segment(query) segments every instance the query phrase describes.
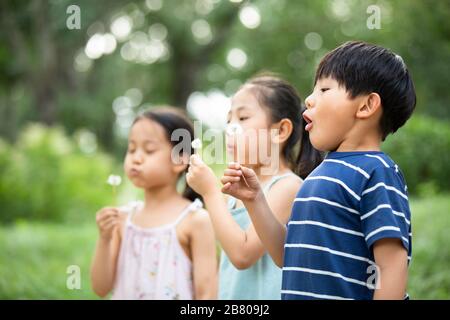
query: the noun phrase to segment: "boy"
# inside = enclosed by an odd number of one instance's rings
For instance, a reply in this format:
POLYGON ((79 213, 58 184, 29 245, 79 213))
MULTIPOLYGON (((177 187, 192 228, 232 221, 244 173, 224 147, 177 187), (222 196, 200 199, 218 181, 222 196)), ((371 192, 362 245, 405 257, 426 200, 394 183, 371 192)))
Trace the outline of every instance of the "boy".
MULTIPOLYGON (((312 145, 319 150, 328 152, 326 158, 305 180, 292 205, 292 214, 286 226, 279 223, 272 213, 263 195, 259 184, 253 171, 234 163, 229 165, 222 180, 224 192, 242 200, 247 209, 258 234, 275 263, 283 268, 282 299, 406 299, 407 271, 411 253, 411 223, 406 184, 398 167, 387 155, 380 151, 382 141, 406 122, 415 108, 416 98, 413 82, 401 57, 382 47, 361 42, 348 42, 328 53, 322 60, 316 73, 314 91, 306 100, 306 110, 303 115, 312 145), (236 182, 235 176, 245 175, 249 187, 240 180, 236 182)), ((281 194, 286 186, 282 182, 273 186, 273 191, 281 194)))

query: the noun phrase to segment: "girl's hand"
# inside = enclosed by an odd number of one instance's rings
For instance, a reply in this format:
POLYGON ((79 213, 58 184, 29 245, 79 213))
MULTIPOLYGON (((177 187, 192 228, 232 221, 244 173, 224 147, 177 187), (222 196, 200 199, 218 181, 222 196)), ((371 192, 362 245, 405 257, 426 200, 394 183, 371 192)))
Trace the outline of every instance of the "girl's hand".
POLYGON ((255 200, 262 191, 257 177, 254 171, 250 168, 244 167, 237 163, 231 162, 225 171, 221 181, 223 185, 222 192, 230 195, 241 200, 242 202, 255 200), (242 177, 243 174, 248 184, 248 186, 244 181, 242 177))
POLYGON ((216 177, 214 173, 210 167, 206 165, 198 155, 195 154, 190 157, 190 165, 186 176, 186 180, 189 186, 196 192, 204 197, 209 192, 215 189, 216 185, 216 177))
POLYGON ((100 237, 106 241, 110 241, 112 237, 114 229, 123 221, 124 215, 116 208, 109 207, 105 207, 96 213, 96 221, 99 231, 100 237))

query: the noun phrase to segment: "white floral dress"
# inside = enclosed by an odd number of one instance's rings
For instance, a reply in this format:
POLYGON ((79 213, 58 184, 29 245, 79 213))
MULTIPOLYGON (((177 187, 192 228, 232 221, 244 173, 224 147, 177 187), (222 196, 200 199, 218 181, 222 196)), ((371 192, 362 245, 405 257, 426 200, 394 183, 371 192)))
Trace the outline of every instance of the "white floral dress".
POLYGON ((194 298, 192 275, 192 264, 179 243, 176 232, 177 225, 190 213, 202 207, 202 202, 196 198, 179 216, 173 223, 158 227, 144 228, 134 225, 131 219, 134 213, 143 206, 143 202, 134 202, 130 205, 123 207, 122 211, 129 212, 126 223, 118 260, 117 271, 112 299, 157 299, 161 300, 172 299, 190 300, 194 298))

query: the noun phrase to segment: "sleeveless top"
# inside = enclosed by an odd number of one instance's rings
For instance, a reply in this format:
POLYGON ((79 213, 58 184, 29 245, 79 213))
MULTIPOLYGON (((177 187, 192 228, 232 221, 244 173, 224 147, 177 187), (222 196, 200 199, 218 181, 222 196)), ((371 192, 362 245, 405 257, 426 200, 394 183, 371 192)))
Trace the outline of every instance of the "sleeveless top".
MULTIPOLYGON (((221 253, 219 276, 219 299, 224 300, 281 300, 281 293, 282 271, 275 263, 267 252, 253 265, 249 268, 244 270, 240 270, 235 267, 229 259, 223 249, 221 253)), ((242 229, 246 230, 252 222, 245 207, 235 208, 236 202, 236 198, 230 197, 228 203, 228 207, 232 216, 242 229)), ((291 172, 283 175, 275 176, 264 186, 263 191, 266 196, 271 187, 278 181, 284 178, 295 174, 291 172)))
POLYGON ((179 217, 172 223, 156 227, 142 228, 132 223, 132 217, 136 211, 143 207, 143 202, 136 202, 120 209, 129 213, 126 222, 125 229, 121 244, 112 299, 181 299, 188 300, 194 298, 192 271, 192 263, 179 243, 176 232, 177 225, 190 213, 202 207, 202 202, 198 198, 180 213, 179 217))

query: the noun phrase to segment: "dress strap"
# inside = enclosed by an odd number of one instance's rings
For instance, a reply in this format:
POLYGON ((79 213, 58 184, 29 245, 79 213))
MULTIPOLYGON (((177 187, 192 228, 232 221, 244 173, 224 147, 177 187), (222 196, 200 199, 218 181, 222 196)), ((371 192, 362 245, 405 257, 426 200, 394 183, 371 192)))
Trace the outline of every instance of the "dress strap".
POLYGON ((195 211, 203 207, 203 204, 201 200, 197 198, 190 204, 186 207, 175 221, 173 224, 173 226, 175 226, 179 224, 187 215, 193 211, 195 211))
MULTIPOLYGON (((286 177, 292 176, 296 176, 293 172, 289 172, 287 173, 282 175, 274 176, 272 178, 263 188, 263 192, 267 197, 267 194, 270 190, 273 185, 280 180, 286 177)), ((229 210, 231 210, 235 208, 237 201, 237 199, 231 196, 228 199, 228 201, 227 206, 229 210)))
POLYGON ((285 174, 272 177, 272 178, 263 188, 263 192, 266 196, 267 194, 275 183, 284 178, 291 176, 296 176, 293 172, 289 172, 285 174))
POLYGON ((227 202, 227 206, 229 210, 233 210, 235 208, 237 201, 237 199, 231 196, 229 196, 227 202))

